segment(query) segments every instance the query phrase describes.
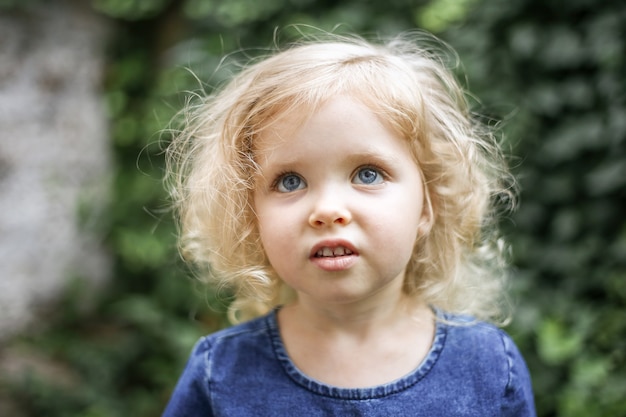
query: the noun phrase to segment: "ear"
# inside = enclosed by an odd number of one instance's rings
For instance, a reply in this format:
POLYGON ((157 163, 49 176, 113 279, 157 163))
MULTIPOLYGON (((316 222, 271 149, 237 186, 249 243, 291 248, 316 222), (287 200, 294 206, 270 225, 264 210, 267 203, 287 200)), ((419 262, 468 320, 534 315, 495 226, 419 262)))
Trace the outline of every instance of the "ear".
POLYGON ((419 236, 427 236, 431 231, 435 221, 435 214, 433 202, 429 191, 427 187, 424 187, 424 202, 421 215, 420 222, 418 225, 418 230, 419 236))

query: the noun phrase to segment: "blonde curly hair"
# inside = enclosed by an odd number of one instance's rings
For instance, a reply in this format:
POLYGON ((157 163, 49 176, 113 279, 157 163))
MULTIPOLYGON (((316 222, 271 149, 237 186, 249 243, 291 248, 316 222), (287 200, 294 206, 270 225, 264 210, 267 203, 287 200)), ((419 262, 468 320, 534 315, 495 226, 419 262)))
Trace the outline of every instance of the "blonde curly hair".
POLYGON ((513 181, 492 130, 471 114, 465 92, 456 80, 449 59, 451 50, 431 36, 411 33, 373 44, 361 38, 332 35, 299 42, 252 63, 232 79, 225 87, 190 104, 184 111, 185 126, 169 146, 167 152, 169 188, 179 217, 181 250, 184 258, 198 267, 198 274, 215 285, 228 288, 236 297, 230 306, 231 321, 240 321, 261 315, 280 304, 288 302, 293 295, 272 269, 262 247, 252 202, 257 167, 255 163, 255 139, 281 115, 305 111, 311 114, 332 96, 347 95, 358 100, 383 119, 403 138, 409 142, 413 156, 423 175, 426 198, 432 226, 428 235, 419 236, 406 272, 404 291, 439 309, 503 324, 504 320, 505 247, 497 232, 497 219, 503 202, 511 206, 514 200, 513 181))

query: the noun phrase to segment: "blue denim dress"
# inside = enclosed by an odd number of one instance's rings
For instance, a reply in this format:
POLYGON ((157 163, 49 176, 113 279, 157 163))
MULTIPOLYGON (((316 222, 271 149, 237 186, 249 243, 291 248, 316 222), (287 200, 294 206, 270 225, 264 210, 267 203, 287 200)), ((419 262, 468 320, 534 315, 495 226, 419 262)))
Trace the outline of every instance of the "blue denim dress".
MULTIPOLYGON (((423 416, 434 417, 473 416, 477 417, 500 416, 536 416, 529 373, 522 357, 510 337, 496 327, 483 323, 452 325, 438 320, 432 346, 427 356, 417 368, 406 376, 387 384, 368 388, 341 388, 330 386, 312 379, 300 371, 289 358, 280 336, 275 311, 263 317, 221 331, 201 339, 196 345, 164 413, 163 417, 220 416, 236 417, 243 416, 423 416)), ((462 320, 453 316, 444 316, 447 321, 462 320)))

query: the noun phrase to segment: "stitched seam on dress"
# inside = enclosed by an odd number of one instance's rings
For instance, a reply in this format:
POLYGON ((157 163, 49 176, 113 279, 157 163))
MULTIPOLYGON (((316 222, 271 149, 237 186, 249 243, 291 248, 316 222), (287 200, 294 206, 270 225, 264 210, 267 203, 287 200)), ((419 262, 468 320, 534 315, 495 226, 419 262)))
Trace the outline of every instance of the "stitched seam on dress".
POLYGON ((447 336, 448 326, 443 322, 438 321, 434 340, 428 355, 420 365, 408 375, 390 383, 370 388, 339 388, 318 382, 302 373, 291 361, 281 341, 276 316, 276 310, 265 318, 275 355, 284 371, 293 382, 315 394, 348 401, 355 400, 369 400, 381 398, 406 390, 418 383, 430 373, 442 354, 447 336))
POLYGON ((507 382, 505 387, 504 396, 507 396, 513 389, 513 385, 515 376, 514 367, 514 359, 510 348, 508 345, 508 340, 500 330, 499 334, 501 341, 503 345, 505 355, 507 362, 507 382))
POLYGON ((213 408, 214 400, 213 395, 215 391, 211 389, 212 381, 211 383, 212 375, 212 368, 213 360, 212 362, 213 345, 209 341, 207 336, 202 343, 206 344, 206 348, 204 360, 204 368, 205 372, 204 387, 206 388, 211 414, 211 415, 215 415, 213 408))

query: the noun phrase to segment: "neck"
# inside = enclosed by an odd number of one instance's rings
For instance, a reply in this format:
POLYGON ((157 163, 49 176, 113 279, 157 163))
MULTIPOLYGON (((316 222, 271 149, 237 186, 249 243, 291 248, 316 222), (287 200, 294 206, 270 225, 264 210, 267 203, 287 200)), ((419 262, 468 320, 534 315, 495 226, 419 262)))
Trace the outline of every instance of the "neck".
POLYGON ((331 306, 321 307, 302 298, 279 311, 279 323, 282 340, 291 359, 301 371, 315 379, 334 386, 354 388, 379 385, 398 379, 417 367, 427 355, 434 337, 435 325, 432 311, 423 303, 417 303, 405 296, 396 303, 371 306, 331 306))
POLYGON ((366 338, 370 335, 379 337, 381 329, 392 331, 400 324, 410 321, 415 323, 424 320, 432 320, 432 313, 426 305, 401 293, 397 298, 384 303, 373 300, 367 303, 349 304, 321 305, 309 302, 306 298, 300 298, 292 304, 285 307, 285 316, 291 316, 290 323, 304 323, 312 330, 318 331, 328 337, 333 334, 351 335, 357 338, 366 338))

